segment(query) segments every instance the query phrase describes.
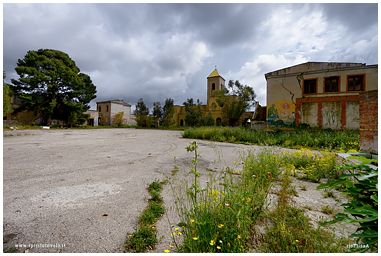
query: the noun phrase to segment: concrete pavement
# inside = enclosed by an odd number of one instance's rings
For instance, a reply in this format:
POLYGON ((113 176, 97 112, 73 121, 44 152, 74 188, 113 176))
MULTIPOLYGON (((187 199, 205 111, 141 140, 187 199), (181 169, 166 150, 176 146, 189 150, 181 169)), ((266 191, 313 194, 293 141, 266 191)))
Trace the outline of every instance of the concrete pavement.
MULTIPOLYGON (((156 179, 161 180, 170 175, 175 166, 180 169, 190 169, 189 165, 194 154, 187 153, 185 148, 193 140, 183 139, 180 131, 125 129, 67 129, 63 130, 23 130, 3 131, 3 224, 4 248, 15 246, 23 246, 18 252, 24 252, 26 248, 31 252, 123 252, 127 232, 133 232, 141 212, 146 206, 146 201, 149 196, 146 190, 148 184, 156 179), (108 212, 108 216, 102 215, 108 212)), ((217 169, 232 165, 232 161, 239 161, 240 152, 260 147, 253 146, 197 141, 199 145, 200 161, 199 172, 207 173, 206 168, 217 169)), ((163 194, 165 205, 169 209, 173 202, 169 189, 165 187, 163 194)), ((162 221, 158 224, 159 234, 170 233, 168 221, 162 221)), ((175 223, 177 217, 175 212, 169 210, 166 217, 175 223)), ((161 253, 168 241, 160 241, 156 251, 161 253)))

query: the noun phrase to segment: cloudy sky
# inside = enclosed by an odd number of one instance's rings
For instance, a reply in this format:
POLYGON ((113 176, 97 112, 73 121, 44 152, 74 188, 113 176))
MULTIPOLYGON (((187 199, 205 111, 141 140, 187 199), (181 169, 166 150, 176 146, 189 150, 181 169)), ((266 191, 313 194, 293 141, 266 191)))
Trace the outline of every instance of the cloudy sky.
POLYGON ((75 4, 46 4, 4 3, 3 8, 3 69, 7 74, 6 82, 10 83, 11 78, 18 78, 15 69, 18 59, 23 59, 29 50, 54 49, 67 53, 76 63, 82 72, 90 76, 97 88, 97 98, 91 102, 91 109, 95 109, 97 101, 121 99, 134 106, 140 97, 151 110, 154 101, 160 101, 163 105, 166 98, 173 98, 176 104, 181 105, 188 98, 199 99, 206 104, 206 77, 216 68, 226 81, 238 80, 242 83, 253 87, 261 106, 266 104, 266 81, 263 74, 308 61, 339 62, 359 62, 369 64, 378 64, 378 4, 264 4, 256 3, 234 4, 135 4, 127 3, 105 4, 93 3, 75 4))

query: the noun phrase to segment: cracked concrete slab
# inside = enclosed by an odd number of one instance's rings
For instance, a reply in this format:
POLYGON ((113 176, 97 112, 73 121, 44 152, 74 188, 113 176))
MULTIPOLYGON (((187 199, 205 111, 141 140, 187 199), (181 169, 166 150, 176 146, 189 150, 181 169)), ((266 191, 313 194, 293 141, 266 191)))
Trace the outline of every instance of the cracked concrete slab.
MULTIPOLYGON (((163 180, 166 176, 170 176, 174 167, 186 170, 193 156, 184 149, 192 140, 181 138, 181 131, 126 129, 69 129, 51 130, 12 130, 3 132, 3 231, 4 249, 17 245, 25 246, 18 251, 41 252, 123 252, 127 232, 134 233, 134 228, 138 223, 138 217, 146 206, 146 201, 149 196, 146 190, 148 184, 156 179, 163 180)), ((239 161, 240 152, 261 147, 253 146, 200 141, 200 172, 207 173, 206 168, 219 169, 232 164, 233 161, 239 161)), ((163 194, 166 206, 170 208, 173 203, 169 188, 165 188, 163 194)), ((169 210, 165 218, 175 222, 177 212, 169 210)), ((168 224, 162 224, 162 233, 167 233, 168 224)), ((157 246, 160 253, 162 245, 157 246)))

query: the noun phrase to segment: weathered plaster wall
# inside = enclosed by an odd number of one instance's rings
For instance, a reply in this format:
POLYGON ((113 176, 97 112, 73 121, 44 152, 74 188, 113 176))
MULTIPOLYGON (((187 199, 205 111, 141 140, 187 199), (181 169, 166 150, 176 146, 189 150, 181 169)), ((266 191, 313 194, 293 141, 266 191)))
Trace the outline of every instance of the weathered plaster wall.
POLYGON ((348 76, 359 75, 364 75, 364 91, 376 90, 378 87, 378 65, 372 65, 368 66, 360 63, 339 63, 309 62, 269 73, 265 75, 267 82, 267 120, 269 124, 280 125, 284 122, 279 114, 283 108, 276 106, 283 100, 289 100, 293 104, 295 119, 295 124, 307 123, 312 126, 316 126, 337 129, 359 129, 359 117, 358 102, 360 91, 348 91, 348 76), (339 92, 324 92, 325 78, 333 76, 339 76, 339 92), (303 81, 309 79, 316 79, 316 93, 303 94, 303 81))
POLYGON ((301 107, 302 111, 302 114, 300 123, 302 123, 310 125, 312 127, 317 127, 318 125, 318 103, 316 102, 308 102, 306 103, 302 103, 301 107))
POLYGON ((111 103, 111 112, 110 114, 111 118, 110 123, 112 124, 113 119, 115 115, 121 112, 124 112, 123 119, 123 124, 129 124, 128 121, 129 123, 131 112, 131 108, 130 106, 126 106, 122 104, 111 103))
POLYGON ((323 128, 339 129, 340 128, 341 118, 341 106, 340 102, 323 102, 322 104, 323 128))
POLYGON ((98 113, 100 120, 100 122, 98 122, 98 125, 106 125, 110 124, 110 103, 97 103, 97 107, 98 113), (99 111, 99 106, 101 109, 101 111, 99 111), (109 109, 107 110, 107 105, 109 109))
POLYGON ((359 108, 359 102, 357 101, 347 101, 346 104, 346 124, 345 128, 348 129, 359 129, 360 127, 359 108))

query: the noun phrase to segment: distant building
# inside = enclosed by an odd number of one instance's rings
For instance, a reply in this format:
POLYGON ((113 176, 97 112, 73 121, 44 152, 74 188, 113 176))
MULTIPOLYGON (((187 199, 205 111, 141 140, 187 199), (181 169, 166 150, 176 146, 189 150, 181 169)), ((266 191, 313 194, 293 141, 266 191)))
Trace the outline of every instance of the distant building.
POLYGON ((269 126, 296 125, 304 123, 310 126, 337 129, 360 129, 360 113, 359 108, 360 94, 369 91, 378 90, 378 65, 368 65, 360 63, 307 62, 265 74, 267 82, 267 113, 266 120, 269 126))
POLYGON ((97 110, 88 110, 83 113, 85 114, 89 114, 89 118, 88 119, 83 125, 93 126, 97 126, 99 125, 98 120, 99 115, 97 110))
MULTIPOLYGON (((205 116, 209 113, 212 115, 216 125, 219 126, 222 124, 222 116, 221 107, 219 107, 216 101, 216 96, 213 96, 213 92, 217 90, 222 90, 225 86, 225 80, 218 72, 216 68, 207 78, 207 105, 201 105, 201 107, 205 116)), ((175 115, 174 113, 175 126, 185 126, 185 106, 175 105, 175 115)), ((247 120, 252 119, 253 115, 253 112, 245 112, 241 117, 238 124, 245 124, 247 120)), ((236 97, 235 95, 230 97, 236 97)))
POLYGON ((131 105, 127 103, 123 102, 123 100, 109 100, 111 101, 107 101, 97 102, 98 121, 97 119, 97 121, 98 125, 112 125, 113 120, 114 116, 120 112, 124 112, 123 123, 123 124, 130 125, 134 125, 136 124, 133 115, 131 115, 131 105))

